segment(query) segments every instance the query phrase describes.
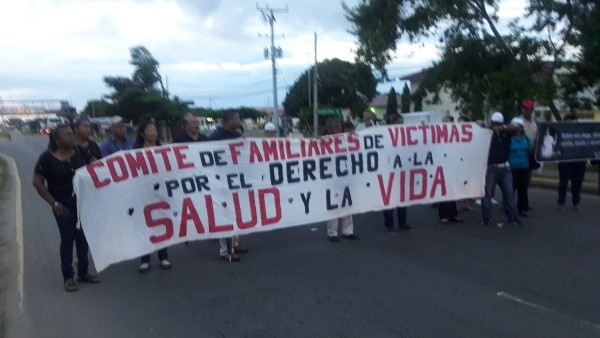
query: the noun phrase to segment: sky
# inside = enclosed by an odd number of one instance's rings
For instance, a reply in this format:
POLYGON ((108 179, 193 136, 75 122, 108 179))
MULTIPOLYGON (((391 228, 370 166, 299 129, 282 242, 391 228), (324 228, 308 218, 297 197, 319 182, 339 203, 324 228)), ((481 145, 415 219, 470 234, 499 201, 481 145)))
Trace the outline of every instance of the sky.
MULTIPOLYGON (((264 58, 263 49, 269 45, 269 25, 263 21, 257 6, 266 8, 267 2, 241 0, 0 0, 0 100, 24 100, 57 99, 70 101, 78 110, 82 110, 88 100, 100 98, 110 92, 103 82, 103 76, 130 76, 134 68, 129 64, 131 47, 144 45, 160 64, 160 73, 167 79, 170 93, 195 102, 195 106, 221 108, 245 106, 264 107, 273 105, 271 62, 264 58)), ((351 27, 345 17, 339 0, 308 0, 298 1, 270 0, 269 8, 288 10, 276 14, 275 33, 276 45, 283 49, 283 57, 278 60, 278 104, 283 101, 286 91, 314 60, 314 32, 318 35, 317 60, 337 58, 349 61, 354 60, 355 39, 348 31, 351 27)), ((400 41, 396 58, 389 68, 390 75, 397 78, 428 66, 438 57, 435 43, 410 44, 400 41)), ((503 0, 498 14, 502 23, 523 15, 525 1, 503 0)), ((404 83, 398 81, 379 85, 378 90, 385 94, 392 85, 399 91, 404 83)), ((345 0, 348 6, 355 7, 361 0, 345 0)))

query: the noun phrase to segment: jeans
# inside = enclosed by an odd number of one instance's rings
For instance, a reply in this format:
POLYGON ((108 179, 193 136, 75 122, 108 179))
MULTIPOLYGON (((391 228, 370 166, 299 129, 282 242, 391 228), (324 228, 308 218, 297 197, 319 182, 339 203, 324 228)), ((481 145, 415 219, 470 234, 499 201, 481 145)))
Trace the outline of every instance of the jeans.
POLYGON ((559 174, 558 201, 557 201, 559 205, 564 205, 566 201, 566 193, 569 180, 571 181, 572 204, 575 206, 579 205, 581 199, 580 195, 581 189, 584 179, 586 166, 586 162, 566 162, 558 164, 559 174))
MULTIPOLYGON (((383 211, 384 219, 384 224, 387 229, 393 229, 394 225, 394 218, 393 220, 394 209, 388 209, 383 211)), ((396 210, 397 211, 398 225, 401 227, 406 225, 407 221, 407 207, 397 207, 396 210)))
POLYGON ((68 208, 69 214, 63 217, 55 216, 56 221, 60 232, 60 247, 61 269, 64 280, 66 280, 74 277, 73 260, 73 242, 75 242, 78 262, 77 265, 77 272, 79 277, 87 276, 89 263, 88 256, 88 244, 82 229, 76 229, 77 219, 77 208, 68 208))
POLYGON ((482 221, 488 223, 491 217, 491 210, 492 204, 491 200, 494 195, 496 184, 498 184, 502 192, 503 198, 503 204, 506 216, 509 222, 518 219, 515 209, 515 204, 512 183, 512 174, 510 168, 506 167, 497 167, 493 165, 488 165, 486 173, 485 190, 485 196, 482 201, 481 205, 482 213, 482 221))
MULTIPOLYGON (((168 260, 168 255, 167 248, 163 248, 158 251, 158 257, 159 261, 166 260, 168 260)), ((151 255, 148 254, 141 257, 141 262, 144 263, 149 263, 151 259, 151 255)))
POLYGON ((439 202, 438 205, 438 214, 440 219, 448 219, 457 218, 458 216, 458 210, 456 201, 448 201, 444 202, 439 202))
POLYGON ((530 169, 512 169, 513 183, 513 192, 517 191, 516 192, 517 196, 517 208, 520 213, 525 212, 529 210, 528 195, 528 190, 530 182, 530 169))

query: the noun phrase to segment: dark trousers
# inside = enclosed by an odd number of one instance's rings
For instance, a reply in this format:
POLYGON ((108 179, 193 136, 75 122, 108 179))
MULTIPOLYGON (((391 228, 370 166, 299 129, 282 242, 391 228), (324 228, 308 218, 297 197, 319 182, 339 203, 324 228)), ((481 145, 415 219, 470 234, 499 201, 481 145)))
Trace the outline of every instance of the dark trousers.
MULTIPOLYGON (((393 216, 394 209, 388 209, 383 211, 384 219, 384 223, 385 227, 389 229, 393 229, 394 225, 394 221, 393 216)), ((407 207, 397 207, 396 210, 397 211, 398 225, 401 227, 406 225, 407 221, 407 207)))
MULTIPOLYGON (((166 260, 168 260, 168 255, 167 248, 163 248, 158 251, 158 257, 159 261, 166 260)), ((151 255, 145 255, 141 257, 141 262, 144 263, 149 263, 151 259, 151 255)))
POLYGON ((557 201, 559 205, 564 205, 566 201, 566 194, 568 182, 571 181, 572 204, 575 206, 579 205, 580 201, 580 193, 585 174, 586 164, 585 162, 566 162, 558 164, 559 174, 558 201, 557 201))
POLYGON ((525 212, 529 210, 528 196, 528 190, 530 182, 531 173, 530 169, 512 169, 513 183, 513 192, 516 192, 517 202, 517 208, 518 212, 525 212))
POLYGON ((76 229, 77 219, 77 212, 76 208, 69 208, 69 214, 64 217, 55 216, 56 221, 60 232, 60 248, 61 268, 64 280, 69 279, 74 277, 73 260, 73 242, 75 242, 78 262, 77 265, 77 272, 79 277, 87 276, 89 263, 88 256, 88 244, 82 229, 76 229))
POLYGON ((456 201, 448 201, 444 202, 439 202, 438 205, 438 210, 439 218, 442 219, 450 219, 458 217, 458 210, 456 201))

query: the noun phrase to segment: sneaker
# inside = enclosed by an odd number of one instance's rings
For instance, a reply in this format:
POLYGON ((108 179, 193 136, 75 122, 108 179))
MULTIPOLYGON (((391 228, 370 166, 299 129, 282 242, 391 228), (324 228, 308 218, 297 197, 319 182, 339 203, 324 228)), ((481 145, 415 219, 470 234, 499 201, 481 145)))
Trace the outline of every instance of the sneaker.
POLYGON ((353 240, 357 240, 360 238, 356 235, 354 234, 351 234, 347 235, 342 235, 343 238, 353 240))
POLYGON ((389 228, 386 230, 388 235, 395 235, 397 234, 395 230, 393 229, 389 228))
POLYGON ((516 219, 513 219, 510 223, 514 225, 522 225, 522 221, 518 218, 514 218, 516 219))
POLYGON ((580 212, 582 211, 582 209, 579 205, 575 205, 574 208, 575 211, 580 212))
POLYGON ((339 242, 340 240, 338 236, 329 236, 328 239, 329 241, 334 242, 339 242))
POLYGON ((231 254, 225 254, 220 256, 221 258, 222 259, 231 262, 236 262, 240 261, 240 257, 236 254, 235 253, 231 254))
POLYGON ((160 261, 160 266, 161 268, 166 270, 171 269, 172 265, 171 264, 168 260, 165 259, 160 261))
POLYGON ((504 223, 500 222, 499 222, 495 225, 499 228, 502 228, 504 225, 504 223))
POLYGON ((449 219, 447 218, 442 218, 441 220, 440 218, 440 223, 443 224, 449 224, 449 219))
POLYGON ((138 271, 140 273, 144 273, 148 271, 150 267, 150 263, 144 262, 146 263, 143 263, 139 266, 138 271))
POLYGON ((243 247, 240 245, 236 245, 238 246, 234 246, 233 249, 234 252, 237 253, 241 254, 246 253, 250 250, 247 249, 249 248, 243 247))
POLYGON ((412 232, 416 230, 411 226, 407 224, 399 226, 399 229, 405 231, 412 232))
POLYGON ((458 217, 454 217, 450 218, 451 223, 452 222, 459 223, 464 223, 464 220, 462 218, 458 217))
POLYGON ((489 226, 489 221, 483 220, 482 219, 481 224, 485 226, 489 226))
POLYGON ((78 290, 78 287, 74 279, 73 278, 69 278, 64 281, 64 286, 66 291, 69 292, 74 292, 78 290))
POLYGON ((528 217, 528 213, 524 211, 518 213, 519 217, 523 217, 526 218, 528 217))
POLYGON ((564 205, 559 205, 557 206, 558 210, 563 212, 567 211, 567 209, 565 205, 563 204, 564 205))
POLYGON ((98 276, 92 275, 88 273, 84 276, 80 277, 77 278, 77 282, 85 283, 94 284, 100 283, 100 279, 98 276))

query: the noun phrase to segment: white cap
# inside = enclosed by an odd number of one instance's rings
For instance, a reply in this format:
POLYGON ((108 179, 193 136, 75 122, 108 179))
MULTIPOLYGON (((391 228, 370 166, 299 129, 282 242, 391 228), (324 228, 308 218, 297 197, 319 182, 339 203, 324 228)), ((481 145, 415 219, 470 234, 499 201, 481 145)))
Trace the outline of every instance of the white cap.
POLYGON ((270 122, 266 123, 264 127, 264 131, 268 132, 269 131, 276 131, 276 128, 274 124, 270 122))
POLYGON ((122 117, 118 116, 112 116, 109 121, 109 126, 113 126, 111 125, 122 123, 123 121, 122 117))
POLYGON ((524 122, 522 118, 520 117, 515 117, 511 120, 511 124, 517 125, 521 127, 524 127, 524 122))
POLYGON ((504 117, 502 113, 498 112, 494 112, 491 116, 492 117, 490 119, 492 123, 504 123, 504 117))

